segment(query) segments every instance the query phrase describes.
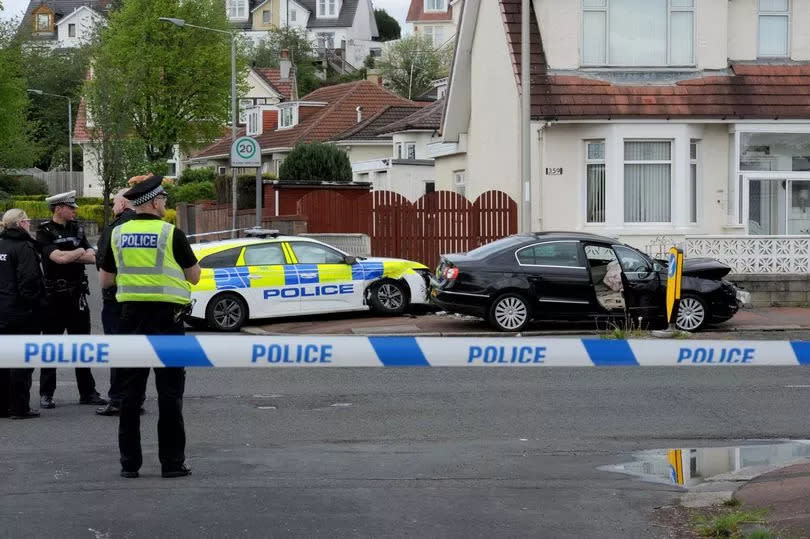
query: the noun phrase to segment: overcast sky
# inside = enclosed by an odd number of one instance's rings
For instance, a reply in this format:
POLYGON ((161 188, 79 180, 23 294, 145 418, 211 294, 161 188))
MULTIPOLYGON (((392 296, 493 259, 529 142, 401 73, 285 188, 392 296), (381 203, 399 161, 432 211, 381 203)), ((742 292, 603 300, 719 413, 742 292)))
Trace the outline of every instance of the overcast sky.
MULTIPOLYGON (((398 20, 404 32, 406 28, 405 20, 410 0, 373 0, 374 7, 378 9, 382 8, 398 20)), ((28 0, 1 0, 6 11, 0 11, 0 18, 13 18, 22 14, 28 4, 28 0)))

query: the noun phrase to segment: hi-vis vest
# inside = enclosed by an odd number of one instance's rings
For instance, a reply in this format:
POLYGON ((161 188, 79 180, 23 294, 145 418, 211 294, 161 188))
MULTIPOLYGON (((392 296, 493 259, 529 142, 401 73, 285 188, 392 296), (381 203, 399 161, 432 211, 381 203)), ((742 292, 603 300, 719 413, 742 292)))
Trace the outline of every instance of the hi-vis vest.
POLYGON ((117 269, 116 283, 117 287, 116 300, 119 302, 140 301, 168 302, 184 305, 190 303, 190 284, 185 278, 184 272, 175 259, 173 252, 173 236, 175 227, 171 224, 158 219, 141 220, 135 219, 126 222, 113 230, 111 242, 117 269))

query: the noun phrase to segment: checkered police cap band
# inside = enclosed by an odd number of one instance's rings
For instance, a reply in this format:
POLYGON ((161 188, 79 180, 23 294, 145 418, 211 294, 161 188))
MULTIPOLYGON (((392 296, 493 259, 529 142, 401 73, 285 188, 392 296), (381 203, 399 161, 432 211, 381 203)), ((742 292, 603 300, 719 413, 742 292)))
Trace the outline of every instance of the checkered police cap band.
POLYGON ((153 190, 142 195, 138 198, 133 200, 132 203, 135 206, 139 206, 145 204, 149 202, 161 194, 164 194, 165 192, 161 184, 153 190))

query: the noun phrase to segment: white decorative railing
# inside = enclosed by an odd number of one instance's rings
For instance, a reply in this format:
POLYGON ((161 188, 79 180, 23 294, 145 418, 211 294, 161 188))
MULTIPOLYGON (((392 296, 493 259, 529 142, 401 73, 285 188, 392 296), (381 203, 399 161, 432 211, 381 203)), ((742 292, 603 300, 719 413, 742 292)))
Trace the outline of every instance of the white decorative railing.
POLYGON ((730 266, 733 273, 774 273, 778 274, 793 273, 810 273, 810 236, 687 236, 685 243, 685 255, 691 258, 702 257, 714 258, 730 266))

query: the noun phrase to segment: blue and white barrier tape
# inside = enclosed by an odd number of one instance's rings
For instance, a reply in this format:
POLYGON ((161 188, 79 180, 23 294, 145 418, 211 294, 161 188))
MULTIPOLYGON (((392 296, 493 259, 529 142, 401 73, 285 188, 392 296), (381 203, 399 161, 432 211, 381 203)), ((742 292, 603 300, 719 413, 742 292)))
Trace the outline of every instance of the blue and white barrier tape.
POLYGON ((79 366, 98 367, 450 367, 470 366, 503 367, 729 366, 765 366, 810 365, 810 342, 756 341, 613 340, 562 338, 481 338, 318 336, 268 337, 212 335, 204 336, 52 336, 0 336, 0 368, 48 367, 71 368, 79 366))

